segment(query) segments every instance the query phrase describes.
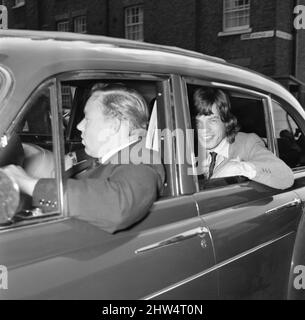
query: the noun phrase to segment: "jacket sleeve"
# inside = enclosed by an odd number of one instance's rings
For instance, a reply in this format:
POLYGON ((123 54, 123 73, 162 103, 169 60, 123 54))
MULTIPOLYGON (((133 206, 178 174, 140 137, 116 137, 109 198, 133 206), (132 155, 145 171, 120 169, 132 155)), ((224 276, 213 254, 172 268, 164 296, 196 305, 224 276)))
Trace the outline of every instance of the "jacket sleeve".
POLYGON ((256 170, 256 176, 252 179, 255 181, 269 186, 273 188, 280 189, 284 189, 288 188, 292 186, 294 182, 294 176, 292 171, 282 160, 277 157, 270 151, 266 148, 263 141, 255 134, 250 134, 246 149, 248 150, 247 159, 242 159, 251 163, 255 166, 256 170))
MULTIPOLYGON (((95 225, 111 233, 128 227, 145 217, 153 203, 157 198, 159 192, 164 181, 164 176, 160 175, 151 165, 122 165, 116 166, 110 176, 106 178, 99 177, 82 179, 80 180, 68 179, 66 188, 69 214, 79 219, 84 220, 95 225)), ((34 203, 38 204, 41 199, 48 204, 48 201, 54 202, 54 196, 56 193, 55 179, 40 179, 35 188, 33 197, 34 203)))

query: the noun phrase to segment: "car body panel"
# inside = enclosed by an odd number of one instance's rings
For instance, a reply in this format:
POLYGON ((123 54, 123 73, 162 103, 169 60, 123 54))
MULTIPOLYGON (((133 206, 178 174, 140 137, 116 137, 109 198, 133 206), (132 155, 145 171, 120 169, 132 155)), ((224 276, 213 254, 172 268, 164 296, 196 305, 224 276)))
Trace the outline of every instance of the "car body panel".
MULTIPOLYGON (((10 278, 10 290, 0 292, 0 299, 137 299, 155 297, 161 297, 165 294, 183 298, 183 284, 173 288, 166 289, 214 265, 215 261, 210 238, 206 238, 207 244, 206 248, 200 247, 201 239, 197 237, 181 240, 174 244, 137 254, 134 252, 144 247, 201 226, 202 222, 197 215, 197 209, 191 196, 183 199, 158 201, 147 218, 133 229, 121 232, 114 236, 84 222, 73 219, 69 219, 0 233, 0 258, 8 267, 10 278), (179 212, 180 217, 173 216, 175 212, 179 212)), ((200 291, 194 290, 192 297, 205 299, 216 298, 218 292, 216 275, 209 275, 200 282, 207 289, 200 291)), ((186 285, 191 288, 199 284, 187 281, 186 285)))

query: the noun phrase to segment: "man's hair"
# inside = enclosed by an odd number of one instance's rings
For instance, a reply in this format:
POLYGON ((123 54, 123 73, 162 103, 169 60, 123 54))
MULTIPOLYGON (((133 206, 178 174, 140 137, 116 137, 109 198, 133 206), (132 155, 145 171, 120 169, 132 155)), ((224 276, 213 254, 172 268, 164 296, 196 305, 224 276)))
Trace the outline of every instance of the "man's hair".
POLYGON ((198 88, 194 93, 194 102, 196 109, 196 117, 203 115, 207 116, 213 114, 212 110, 212 106, 215 104, 218 110, 220 117, 221 121, 225 124, 226 134, 227 139, 229 143, 233 143, 235 141, 235 137, 239 130, 240 129, 236 117, 232 114, 230 101, 228 95, 223 91, 219 89, 211 88, 198 88))
POLYGON ((122 120, 129 121, 130 129, 132 131, 142 129, 146 130, 148 125, 149 113, 146 101, 136 90, 125 87, 124 84, 119 83, 111 84, 107 85, 107 84, 100 83, 93 86, 90 93, 90 97, 96 95, 97 100, 103 105, 102 111, 105 116, 122 120))

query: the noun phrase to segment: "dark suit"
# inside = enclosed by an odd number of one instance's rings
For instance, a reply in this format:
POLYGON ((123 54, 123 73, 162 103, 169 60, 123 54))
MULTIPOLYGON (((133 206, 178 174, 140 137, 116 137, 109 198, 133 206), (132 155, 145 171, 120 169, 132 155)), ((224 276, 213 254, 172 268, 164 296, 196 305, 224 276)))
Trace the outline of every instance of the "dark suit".
MULTIPOLYGON (((165 178, 164 168, 160 161, 160 157, 150 150, 143 148, 144 140, 137 149, 132 149, 135 145, 130 147, 133 151, 129 153, 129 148, 122 150, 110 159, 107 164, 98 166, 90 170, 80 179, 68 179, 66 187, 68 211, 70 215, 89 222, 96 225, 105 230, 112 233, 119 230, 127 228, 144 217, 148 213, 150 208, 162 190, 165 178), (153 155, 155 159, 159 159, 159 164, 149 164, 147 159, 152 159, 153 155), (138 164, 138 151, 144 162, 138 164), (111 163, 113 159, 121 161, 118 164, 111 163), (137 164, 121 164, 129 161, 137 164)), ((34 189, 33 200, 35 206, 41 206, 45 212, 57 206, 56 200, 56 185, 54 179, 40 179, 34 189)))
POLYGON ((239 158, 240 160, 252 163, 256 169, 256 176, 252 179, 255 181, 277 189, 285 189, 290 187, 294 182, 294 176, 292 171, 282 160, 277 157, 265 147, 263 140, 253 133, 249 134, 240 132, 236 135, 235 142, 229 145, 229 159, 220 164, 214 171, 214 174, 221 171, 230 160, 239 158))

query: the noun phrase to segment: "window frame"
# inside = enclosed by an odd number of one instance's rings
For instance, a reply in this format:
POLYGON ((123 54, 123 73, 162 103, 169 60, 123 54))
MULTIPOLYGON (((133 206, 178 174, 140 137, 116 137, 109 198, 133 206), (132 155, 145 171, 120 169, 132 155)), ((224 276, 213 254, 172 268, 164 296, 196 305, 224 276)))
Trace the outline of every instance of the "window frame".
POLYGON ((236 7, 228 9, 227 6, 228 1, 233 1, 231 0, 223 0, 223 32, 228 32, 241 31, 247 29, 249 29, 250 25, 250 21, 251 5, 251 0, 249 0, 249 3, 248 8, 243 8, 236 7), (248 9, 248 24, 241 25, 237 25, 232 27, 227 27, 226 25, 228 20, 227 15, 233 12, 239 13, 241 11, 246 10, 248 9))
POLYGON ((124 21, 125 21, 124 25, 125 33, 125 38, 127 39, 139 41, 144 41, 144 6, 142 5, 132 5, 134 6, 129 6, 125 8, 124 9, 124 21), (137 25, 139 28, 138 33, 130 32, 130 28, 136 27, 137 25), (136 9, 140 10, 138 16, 134 15, 133 16, 131 11, 136 9), (132 19, 134 18, 132 17, 138 17, 138 22, 130 22, 127 20, 132 19), (129 36, 133 34, 133 35, 138 34, 140 35, 137 37, 131 37, 129 36), (130 16, 129 14, 130 11, 130 16))
MULTIPOLYGON (((270 107, 272 119, 273 135, 276 147, 276 154, 280 159, 279 154, 279 150, 277 141, 275 125, 274 110, 273 102, 275 103, 285 111, 292 119, 298 127, 300 129, 301 129, 303 135, 305 136, 305 124, 302 117, 299 114, 295 108, 293 107, 285 101, 275 96, 272 96, 271 99, 271 109, 270 107)), ((300 167, 290 168, 295 172, 304 172, 305 170, 305 165, 300 167)))
MULTIPOLYGON (((124 80, 145 81, 154 81, 160 85, 159 89, 163 92, 158 92, 157 99, 161 99, 163 107, 163 114, 165 118, 165 126, 171 130, 173 127, 171 109, 167 107, 171 103, 169 102, 170 96, 170 75, 164 74, 155 74, 147 72, 128 72, 124 71, 85 70, 81 71, 77 71, 65 72, 57 77, 58 85, 58 96, 61 100, 61 82, 84 80, 112 80, 116 79, 120 81, 124 80)), ((176 167, 173 165, 169 165, 166 169, 168 194, 161 197, 156 201, 158 202, 169 198, 176 197, 179 195, 177 186, 177 182, 176 175, 177 177, 176 167)), ((176 144, 167 141, 168 145, 172 147, 171 154, 174 159, 175 154, 174 149, 176 144)), ((62 141, 62 147, 64 150, 64 141, 62 141)), ((62 103, 60 99, 61 109, 62 107, 62 103)), ((161 140, 165 140, 161 136, 161 140)), ((67 211, 64 215, 68 215, 67 211)), ((166 137, 167 140, 171 137, 166 137)))
POLYGON ((26 4, 26 0, 14 0, 14 4, 13 8, 16 8, 24 6, 26 4))
MULTIPOLYGON (((257 91, 255 89, 251 89, 245 88, 239 85, 234 85, 226 83, 215 81, 208 81, 204 79, 190 77, 188 76, 183 76, 182 78, 184 89, 183 89, 185 96, 185 105, 187 109, 186 111, 187 115, 185 121, 185 129, 192 129, 191 122, 190 106, 189 105, 188 96, 187 85, 196 85, 200 86, 217 88, 244 94, 258 98, 262 100, 264 111, 266 130, 268 149, 277 156, 276 141, 274 134, 274 124, 272 110, 272 100, 270 95, 268 94, 257 91)), ((212 189, 210 188, 205 190, 199 189, 199 183, 194 164, 192 167, 193 182, 195 186, 195 193, 205 192, 212 189)), ((191 153, 192 157, 195 157, 195 149, 194 151, 191 144, 191 153)), ((195 164, 196 162, 195 158, 193 158, 191 163, 195 164)), ((233 184, 238 184, 243 182, 238 180, 233 184)), ((224 188, 226 186, 220 186, 220 188, 224 188)))
POLYGON ((59 121, 61 121, 60 109, 60 105, 58 102, 60 98, 58 94, 58 86, 56 78, 50 78, 40 84, 31 94, 17 114, 16 119, 10 125, 6 133, 6 136, 10 137, 15 130, 16 126, 28 111, 30 106, 36 98, 37 94, 43 89, 48 87, 50 91, 50 107, 52 119, 51 123, 52 129, 52 139, 54 155, 55 176, 57 189, 58 201, 58 210, 41 216, 33 217, 28 220, 23 220, 8 226, 0 227, 0 233, 29 227, 58 221, 67 219, 64 210, 64 197, 62 180, 64 167, 64 163, 61 163, 60 154, 59 150, 61 141, 60 140, 58 132, 62 130, 59 125, 59 121))
POLYGON ((61 20, 56 22, 56 30, 60 32, 69 32, 70 30, 70 22, 67 18, 66 20, 61 20), (59 26, 64 26, 68 28, 67 29, 63 28, 65 29, 61 29, 61 27, 59 29, 59 26))
POLYGON ((79 16, 75 16, 73 19, 73 32, 81 34, 86 34, 87 32, 87 16, 85 15, 81 15, 79 16), (80 31, 76 31, 77 28, 80 28, 80 31), (79 21, 79 25, 78 23, 79 21))

